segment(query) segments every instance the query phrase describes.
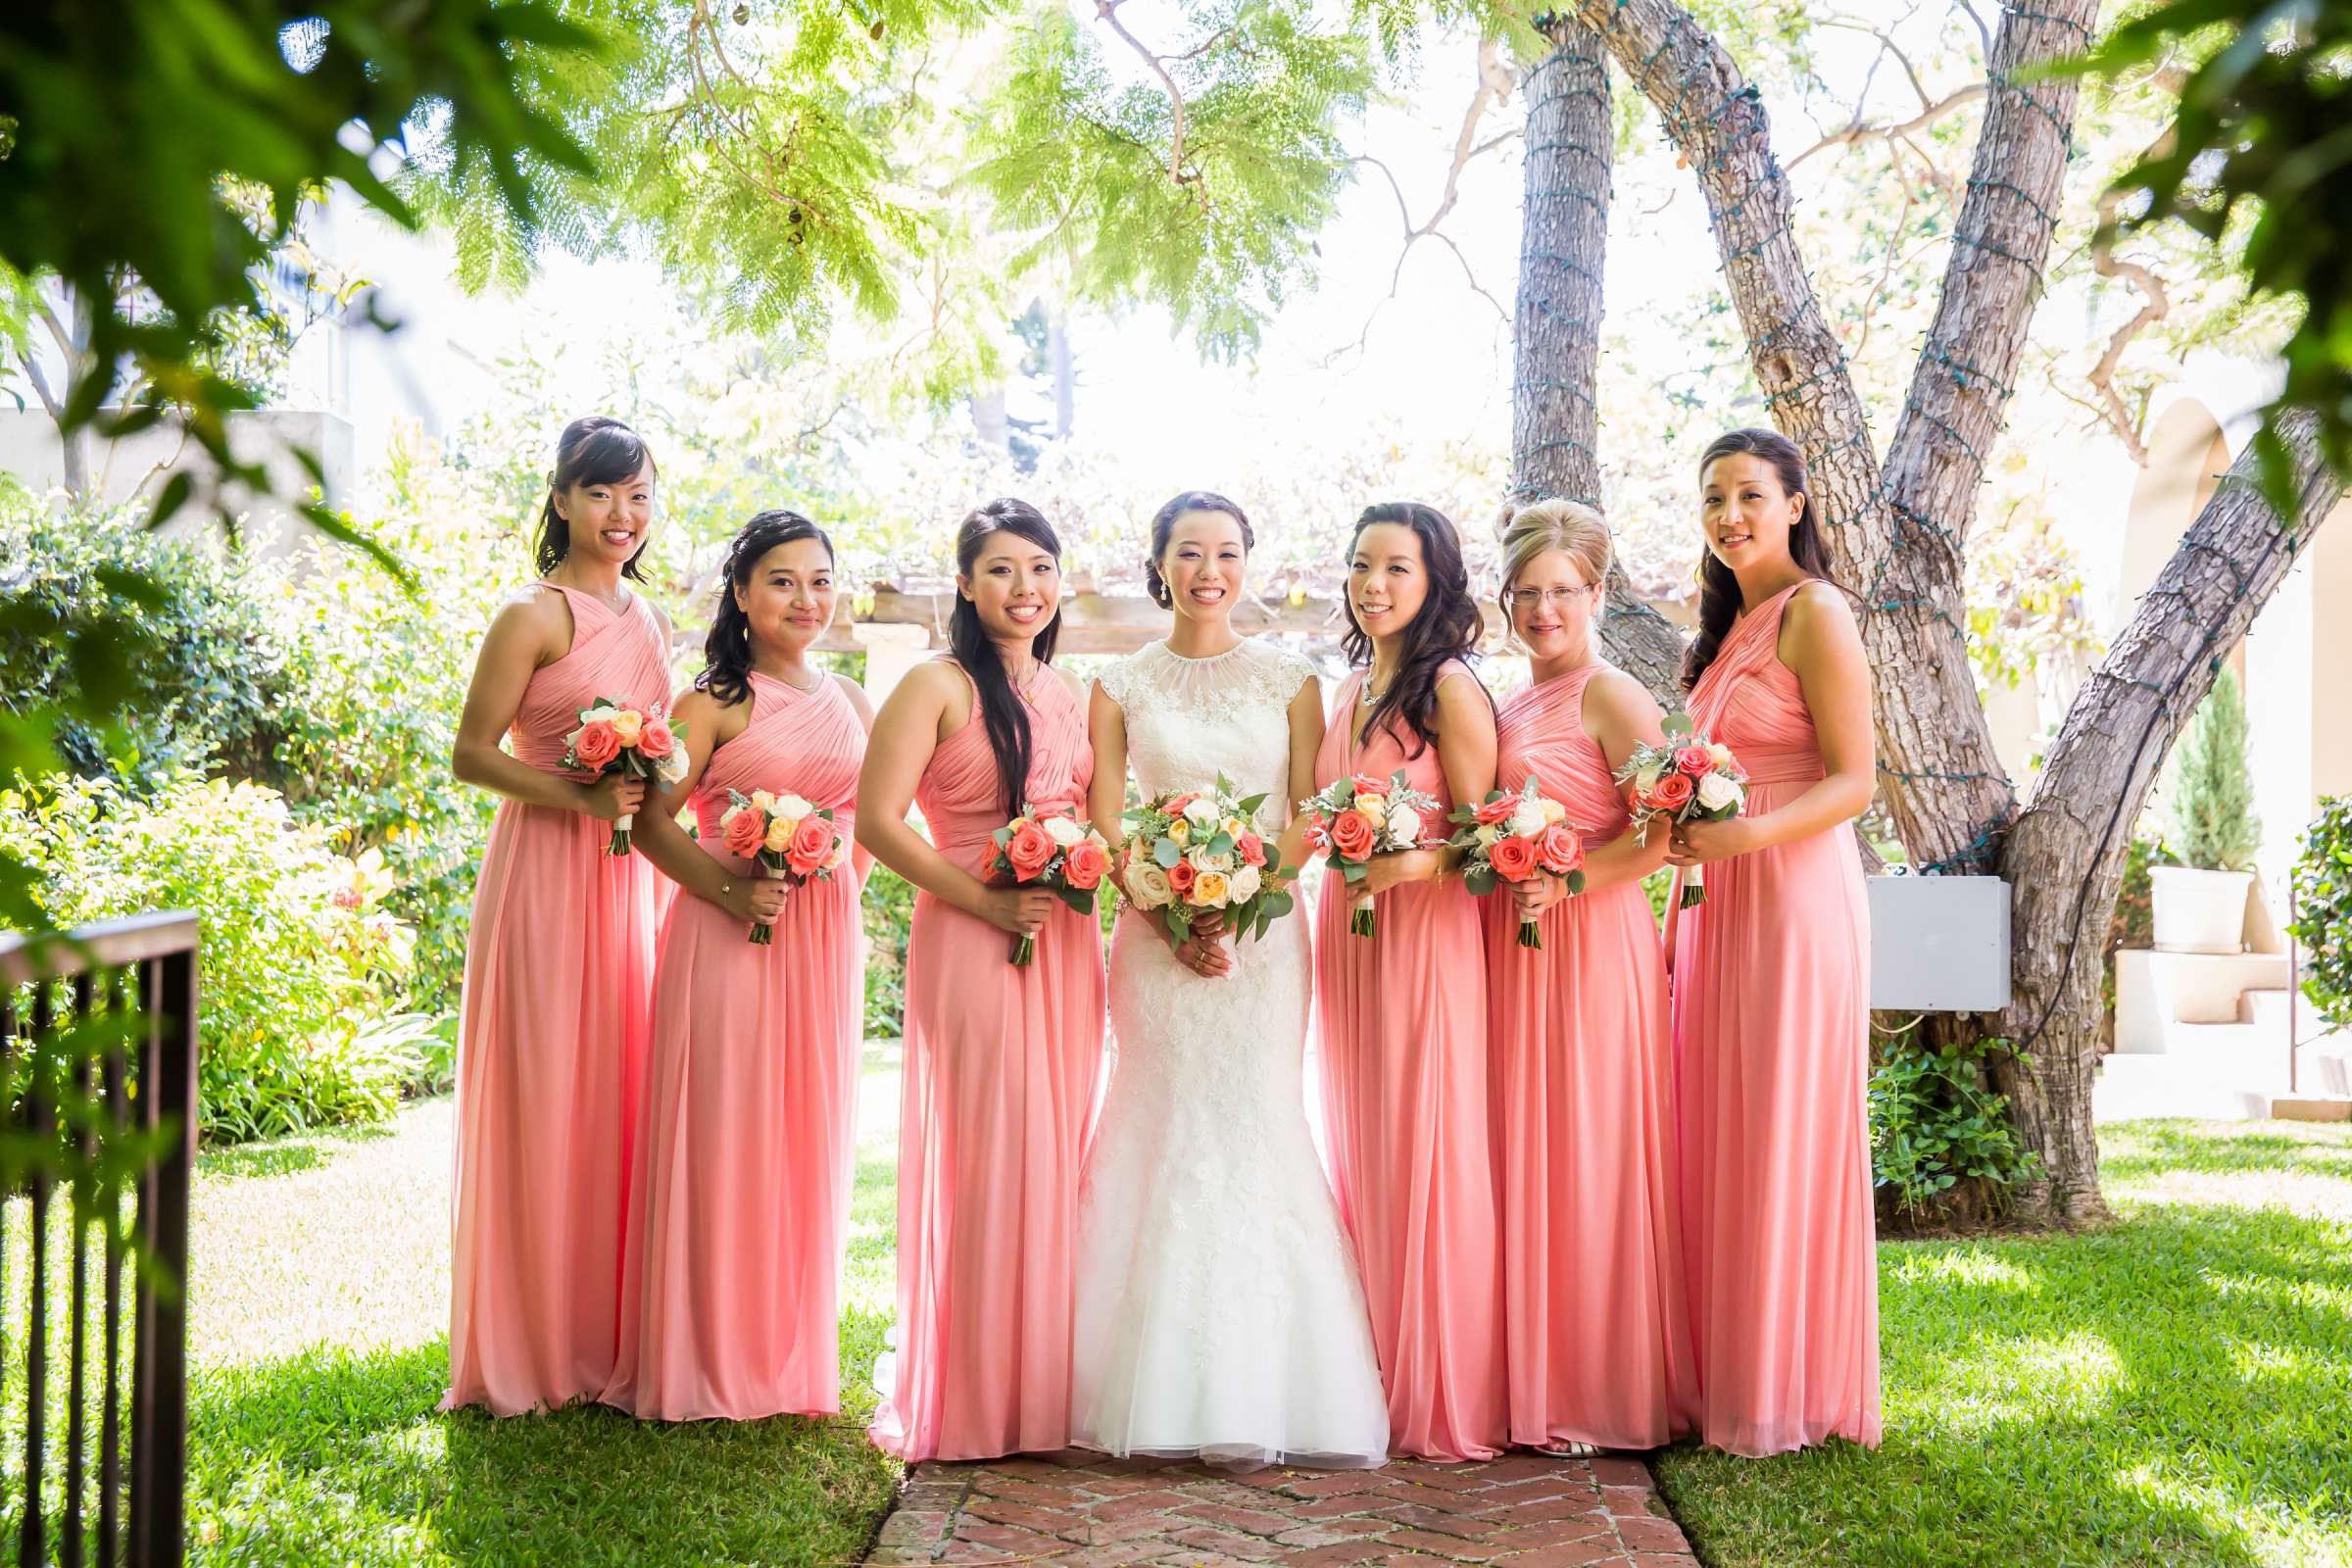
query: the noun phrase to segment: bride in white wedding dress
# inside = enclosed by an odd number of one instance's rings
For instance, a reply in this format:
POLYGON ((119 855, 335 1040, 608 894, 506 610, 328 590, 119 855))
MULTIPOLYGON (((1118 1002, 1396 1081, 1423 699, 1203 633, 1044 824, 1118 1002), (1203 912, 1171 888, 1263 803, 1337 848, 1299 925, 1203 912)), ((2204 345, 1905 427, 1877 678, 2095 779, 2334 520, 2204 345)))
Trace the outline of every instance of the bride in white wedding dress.
MULTIPOLYGON (((1072 1432, 1075 1443, 1114 1454, 1193 1455, 1237 1468, 1274 1463, 1363 1467, 1386 1462, 1389 1423, 1358 1270, 1309 1133, 1301 1076, 1311 975, 1304 911, 1275 921, 1262 941, 1190 941, 1180 953, 1132 909, 1119 916, 1109 963, 1112 1072, 1083 1178, 1076 1262, 1072 1432)), ((1306 661, 1231 630, 1250 536, 1243 514, 1224 498, 1193 491, 1163 507, 1152 527, 1153 597, 1177 612, 1172 636, 1105 668, 1092 699, 1094 820, 1107 828, 1118 816, 1129 762, 1145 794, 1212 786, 1221 772, 1243 797, 1265 792, 1259 826, 1271 841, 1308 778, 1322 724, 1321 700, 1306 661)), ((1294 874, 1297 833, 1283 846, 1284 873, 1294 874)))

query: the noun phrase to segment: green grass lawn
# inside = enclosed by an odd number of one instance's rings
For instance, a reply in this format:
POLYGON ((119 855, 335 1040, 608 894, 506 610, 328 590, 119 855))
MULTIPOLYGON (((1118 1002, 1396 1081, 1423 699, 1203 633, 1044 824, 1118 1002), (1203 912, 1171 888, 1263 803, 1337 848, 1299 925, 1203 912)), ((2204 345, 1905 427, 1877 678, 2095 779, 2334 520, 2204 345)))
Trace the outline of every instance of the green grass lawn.
POLYGON ((2104 1187, 2120 1223, 2098 1234, 2032 1240, 1883 1244, 1881 1257, 1886 1441, 1875 1454, 1845 1445, 1760 1462, 1679 1448, 1658 1467, 1666 1494, 1710 1568, 1855 1565, 2340 1565, 2352 1562, 2352 1131, 2340 1125, 2135 1123, 2104 1130, 2104 1187))
MULTIPOLYGON (((1659 1467, 1668 1495, 1710 1568, 1800 1565, 2352 1564, 2352 1130, 2336 1127, 2158 1123, 2108 1130, 2106 1186, 2121 1221, 2100 1234, 2034 1240, 1887 1244, 1881 1249, 1887 1442, 1875 1455, 1844 1446, 1758 1463, 1677 1449, 1659 1467)), ((892 1492, 897 1472, 863 1441, 868 1372, 890 1310, 894 1059, 869 1055, 843 1349, 846 1412, 839 1421, 653 1427, 597 1408, 510 1421, 433 1410, 446 1376, 448 1101, 409 1108, 394 1126, 208 1154, 195 1195, 190 1470, 192 1561, 201 1564, 848 1564, 862 1551, 892 1492)), ((11 1291, 23 1291, 21 1202, 10 1216, 11 1291)), ((22 1462, 15 1433, 0 1432, 0 1470, 22 1462)))

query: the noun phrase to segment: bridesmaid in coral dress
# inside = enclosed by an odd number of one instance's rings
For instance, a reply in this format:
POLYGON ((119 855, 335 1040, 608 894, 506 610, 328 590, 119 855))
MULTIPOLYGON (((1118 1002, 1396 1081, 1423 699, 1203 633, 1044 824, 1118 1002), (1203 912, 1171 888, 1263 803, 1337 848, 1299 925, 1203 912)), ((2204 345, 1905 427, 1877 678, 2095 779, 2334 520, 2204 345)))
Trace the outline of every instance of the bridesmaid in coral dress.
POLYGON ((836 602, 832 542, 809 519, 774 510, 752 517, 731 546, 707 643, 707 667, 677 705, 689 753, 684 788, 698 819, 698 844, 665 812, 650 813, 638 845, 682 890, 662 924, 654 989, 652 1046, 624 1245, 618 1363, 603 1400, 646 1417, 667 1420, 834 1413, 838 1408, 838 1279, 850 1199, 862 998, 858 868, 847 851, 870 713, 860 688, 810 663, 808 651, 830 627, 836 602), (758 790, 831 809, 842 841, 833 872, 791 891, 726 847, 719 822, 734 794, 758 790), (769 946, 749 941, 751 921, 771 926, 769 946))
POLYGON ((1755 1457, 1840 1438, 1875 1446, 1881 1436, 1876 1257, 1866 1117, 1868 920, 1851 821, 1867 808, 1875 782, 1869 674, 1850 609, 1832 583, 1799 451, 1777 432, 1748 429, 1721 436, 1701 457, 1703 562, 1700 633, 1685 662, 1691 717, 1702 731, 1733 750, 1750 782, 1743 813, 1727 821, 1692 823, 1675 832, 1671 864, 1706 867, 1704 903, 1678 913, 1673 979, 1686 1277, 1691 1296, 1706 1444, 1755 1457))
MULTIPOLYGON (((1372 895, 1378 922, 1371 938, 1349 934, 1351 891, 1337 872, 1326 872, 1317 913, 1316 979, 1327 1134, 1336 1194, 1360 1261, 1396 1452, 1441 1461, 1492 1458, 1505 1442, 1500 1262, 1489 1138, 1484 960, 1478 912, 1443 849, 1421 849, 1378 857, 1358 890, 1372 895)), ((1351 542, 1345 649, 1360 669, 1342 686, 1315 763, 1318 790, 1348 774, 1405 775, 1441 803, 1427 835, 1442 840, 1453 801, 1480 801, 1494 784, 1495 731, 1492 701, 1464 662, 1482 631, 1453 523, 1427 505, 1395 502, 1366 509, 1351 542)))
POLYGON ((1069 1444, 1074 1240, 1081 1170, 1102 1047, 1106 988, 1099 926, 1050 893, 984 881, 991 833, 1026 806, 1083 812, 1093 760, 1079 686, 1050 664, 1059 625, 1059 543, 1045 518, 1023 501, 988 502, 964 519, 957 541, 958 597, 950 627, 953 655, 911 670, 882 707, 859 786, 858 842, 918 888, 908 946, 899 1177, 897 1350, 876 1373, 886 1395, 871 1431, 877 1444, 904 1460, 983 1458, 1069 1444), (1035 935, 1034 962, 1010 964, 1010 937, 1035 935), (904 820, 911 799, 932 835, 928 842, 904 820))
POLYGON ((1519 509, 1504 531, 1502 604, 1515 637, 1531 654, 1533 684, 1503 705, 1497 719, 1497 785, 1514 792, 1533 774, 1587 847, 1584 892, 1568 897, 1563 879, 1543 875, 1486 900, 1490 1080, 1501 1224, 1510 1438, 1516 1444, 1567 1452, 1659 1447, 1690 1428, 1696 1402, 1681 1260, 1673 1236, 1669 994, 1659 931, 1640 880, 1662 865, 1670 845, 1665 824, 1635 834, 1613 774, 1640 742, 1661 742, 1660 710, 1637 679, 1595 659, 1592 644, 1611 546, 1599 514, 1576 502, 1550 500, 1519 509), (1519 946, 1519 924, 1537 918, 1542 949, 1519 946))
POLYGON ((595 1397, 612 1372, 625 1183, 647 1038, 659 877, 644 856, 607 854, 613 819, 653 808, 643 783, 613 775, 591 783, 560 766, 579 709, 607 696, 659 715, 667 710, 668 624, 629 580, 651 529, 655 466, 641 438, 616 420, 587 417, 564 429, 535 549, 541 581, 498 613, 484 641, 452 752, 455 777, 505 795, 485 849, 467 945, 459 1058, 448 1409, 477 1403, 502 1416, 595 1397))

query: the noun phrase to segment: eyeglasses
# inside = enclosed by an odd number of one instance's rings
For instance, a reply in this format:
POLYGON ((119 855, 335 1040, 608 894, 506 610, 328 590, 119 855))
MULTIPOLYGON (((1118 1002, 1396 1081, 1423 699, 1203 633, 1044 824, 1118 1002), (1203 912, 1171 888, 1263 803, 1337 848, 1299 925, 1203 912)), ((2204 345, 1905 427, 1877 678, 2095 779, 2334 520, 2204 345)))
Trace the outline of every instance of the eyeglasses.
POLYGON ((1575 587, 1556 587, 1544 589, 1521 588, 1507 591, 1503 597, 1513 612, 1532 612, 1540 607, 1563 612, 1580 597, 1597 591, 1601 584, 1592 583, 1575 587))

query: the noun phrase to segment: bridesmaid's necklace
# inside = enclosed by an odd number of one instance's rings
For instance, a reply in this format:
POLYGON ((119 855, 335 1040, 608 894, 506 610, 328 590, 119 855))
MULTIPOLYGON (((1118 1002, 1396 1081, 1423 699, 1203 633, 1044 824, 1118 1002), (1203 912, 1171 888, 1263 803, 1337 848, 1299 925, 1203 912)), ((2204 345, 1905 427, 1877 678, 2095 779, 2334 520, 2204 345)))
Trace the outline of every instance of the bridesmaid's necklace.
POLYGON ((806 684, 790 675, 761 671, 761 673, 768 673, 770 677, 805 695, 812 693, 822 685, 825 677, 822 670, 811 669, 808 672, 810 678, 806 684))

